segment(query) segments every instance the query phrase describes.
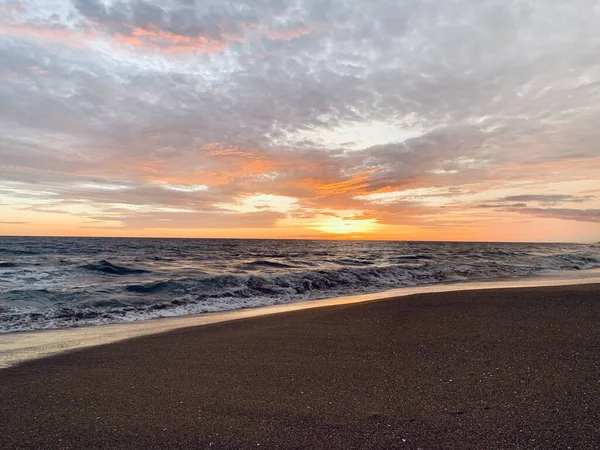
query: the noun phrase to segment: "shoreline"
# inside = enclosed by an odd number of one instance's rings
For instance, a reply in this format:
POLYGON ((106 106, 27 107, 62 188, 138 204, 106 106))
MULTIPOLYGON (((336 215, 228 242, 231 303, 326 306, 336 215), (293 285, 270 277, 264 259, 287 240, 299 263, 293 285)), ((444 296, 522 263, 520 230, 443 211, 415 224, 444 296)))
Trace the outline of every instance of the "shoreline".
POLYGON ((357 448, 594 448, 600 440, 600 378, 600 283, 558 286, 469 290, 411 295, 384 300, 307 309, 290 313, 183 328, 26 362, 0 371, 0 447, 5 448, 357 448))
POLYGON ((295 311, 349 304, 386 300, 417 294, 429 294, 475 290, 539 287, 600 283, 600 268, 586 270, 540 274, 526 277, 447 282, 411 287, 405 287, 368 294, 344 296, 251 308, 182 316, 176 316, 129 322, 59 329, 24 331, 0 334, 0 370, 27 361, 46 357, 79 349, 99 346, 143 336, 163 333, 179 329, 295 311))

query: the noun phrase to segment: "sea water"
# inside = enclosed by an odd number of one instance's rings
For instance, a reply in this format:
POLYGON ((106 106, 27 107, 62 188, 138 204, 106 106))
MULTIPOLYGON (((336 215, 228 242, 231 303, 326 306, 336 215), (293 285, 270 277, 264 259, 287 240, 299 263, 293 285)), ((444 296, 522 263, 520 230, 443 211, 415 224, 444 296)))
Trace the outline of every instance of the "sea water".
POLYGON ((180 316, 375 292, 397 288, 455 281, 479 281, 600 267, 600 246, 596 244, 482 243, 373 241, 242 240, 238 239, 179 239, 0 237, 0 332, 22 331, 136 321, 151 318, 180 316))

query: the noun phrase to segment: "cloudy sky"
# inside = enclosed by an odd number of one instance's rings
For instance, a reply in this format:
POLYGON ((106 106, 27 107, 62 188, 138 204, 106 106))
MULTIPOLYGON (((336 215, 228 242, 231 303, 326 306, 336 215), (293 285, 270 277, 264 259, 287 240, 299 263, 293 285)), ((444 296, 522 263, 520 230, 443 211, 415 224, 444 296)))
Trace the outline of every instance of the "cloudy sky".
POLYGON ((0 235, 106 235, 115 236, 360 238, 449 240, 600 241, 600 1, 585 0, 253 0, 228 2, 221 0, 0 0, 0 235))

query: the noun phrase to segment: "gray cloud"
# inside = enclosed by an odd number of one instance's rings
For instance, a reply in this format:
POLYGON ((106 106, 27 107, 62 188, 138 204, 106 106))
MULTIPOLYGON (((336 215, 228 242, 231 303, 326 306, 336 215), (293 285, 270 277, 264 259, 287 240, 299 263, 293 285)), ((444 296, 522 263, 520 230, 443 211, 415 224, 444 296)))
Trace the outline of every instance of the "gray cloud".
POLYGON ((221 2, 197 4, 176 4, 175 7, 165 8, 170 2, 159 2, 155 3, 139 0, 128 2, 116 2, 108 5, 98 0, 75 0, 74 4, 78 11, 87 19, 101 26, 108 32, 131 36, 135 34, 136 28, 150 32, 163 31, 178 36, 194 38, 202 37, 213 41, 222 42, 232 39, 240 39, 244 34, 244 28, 256 25, 257 19, 254 10, 247 4, 231 4, 225 5, 221 2))
POLYGON ((589 222, 600 222, 600 209, 579 209, 557 208, 517 208, 515 211, 539 217, 574 221, 589 222))
POLYGON ((479 208, 501 208, 505 207, 518 208, 522 208, 527 207, 527 203, 516 203, 508 205, 496 204, 480 204, 476 206, 479 208))
MULTIPOLYGON (((33 1, 26 9, 14 9, 2 19, 7 31, 0 38, 0 181, 22 182, 20 198, 36 191, 54 193, 65 205, 82 200, 107 210, 109 203, 189 209, 198 213, 215 214, 214 202, 229 202, 243 194, 266 193, 297 197, 304 208, 370 208, 354 198, 356 192, 331 189, 325 196, 312 185, 342 183, 366 172, 357 193, 425 186, 460 186, 500 179, 511 181, 534 178, 542 182, 571 181, 574 170, 547 169, 568 162, 599 178, 600 66, 596 60, 600 50, 600 12, 596 2, 463 0, 351 2, 307 0, 295 3, 262 0, 249 2, 123 0, 119 1, 76 0, 59 13, 33 1), (394 130, 389 136, 351 135, 355 149, 323 145, 327 131, 386 123, 394 130), (162 178, 174 182, 211 184, 210 191, 190 193, 165 190, 155 184, 162 178), (127 184, 127 189, 105 191, 79 187, 93 182, 127 184)), ((582 194, 536 195, 525 193, 493 201, 535 215, 547 214, 520 205, 530 201, 545 204, 594 200, 582 194)), ((123 222, 138 227, 147 216, 131 212, 123 222)), ((196 220, 172 216, 186 224, 196 220)))
MULTIPOLYGON (((493 209, 497 211, 508 212, 516 212, 528 215, 552 219, 557 219, 584 222, 600 222, 600 209, 591 208, 587 209, 561 208, 545 207, 547 208, 535 207, 530 207, 525 203, 506 204, 498 203, 496 204, 483 204, 477 205, 478 208, 487 209, 493 209)), ((543 200, 532 200, 539 202, 543 205, 550 205, 564 201, 578 202, 578 200, 566 199, 568 200, 556 200, 548 201, 547 199, 543 200)), ((549 196, 527 196, 513 196, 516 197, 526 197, 528 202, 530 197, 534 198, 541 197, 551 197, 549 196)))
POLYGON ((574 195, 563 195, 557 194, 555 195, 521 195, 509 196, 496 200, 502 202, 538 202, 544 204, 552 204, 568 202, 580 203, 594 199, 595 197, 591 195, 582 195, 578 196, 574 195))

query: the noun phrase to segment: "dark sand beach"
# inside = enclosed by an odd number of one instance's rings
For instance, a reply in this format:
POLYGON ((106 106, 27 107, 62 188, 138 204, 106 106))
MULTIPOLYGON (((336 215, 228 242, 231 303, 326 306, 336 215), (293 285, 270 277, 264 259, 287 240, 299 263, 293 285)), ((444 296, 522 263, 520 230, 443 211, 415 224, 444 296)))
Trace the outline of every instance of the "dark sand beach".
POLYGON ((315 309, 186 329, 73 352, 0 370, 0 449, 25 448, 419 448, 559 448, 588 449, 600 447, 600 284, 558 287, 468 291, 418 295, 366 303, 315 309))

